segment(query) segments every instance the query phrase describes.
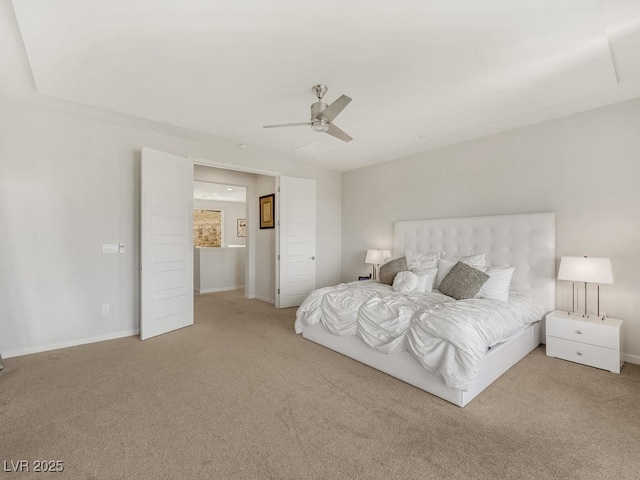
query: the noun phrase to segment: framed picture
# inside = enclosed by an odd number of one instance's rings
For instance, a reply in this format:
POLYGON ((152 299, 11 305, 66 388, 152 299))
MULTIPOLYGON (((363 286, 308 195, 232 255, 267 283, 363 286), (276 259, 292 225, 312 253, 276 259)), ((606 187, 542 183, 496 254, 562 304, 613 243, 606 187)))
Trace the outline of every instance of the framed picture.
POLYGON ((274 212, 275 194, 268 195, 259 197, 260 219, 260 229, 274 228, 275 226, 274 212))
POLYGON ((237 237, 246 237, 246 219, 237 219, 237 237))
POLYGON ((194 210, 193 224, 194 240, 194 247, 222 247, 222 215, 221 211, 205 210, 194 210))

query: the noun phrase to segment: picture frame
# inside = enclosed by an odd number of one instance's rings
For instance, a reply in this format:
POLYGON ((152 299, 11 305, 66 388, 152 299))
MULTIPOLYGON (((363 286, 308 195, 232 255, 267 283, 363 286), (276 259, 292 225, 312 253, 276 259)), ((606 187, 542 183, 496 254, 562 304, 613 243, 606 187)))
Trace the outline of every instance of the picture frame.
POLYGON ((260 225, 260 229, 266 229, 275 228, 275 194, 272 194, 259 197, 260 225))
POLYGON ((246 237, 246 219, 237 219, 237 237, 246 237))
POLYGON ((208 248, 217 247, 221 247, 223 243, 223 225, 222 212, 218 210, 194 209, 193 214, 193 223, 194 247, 208 248))

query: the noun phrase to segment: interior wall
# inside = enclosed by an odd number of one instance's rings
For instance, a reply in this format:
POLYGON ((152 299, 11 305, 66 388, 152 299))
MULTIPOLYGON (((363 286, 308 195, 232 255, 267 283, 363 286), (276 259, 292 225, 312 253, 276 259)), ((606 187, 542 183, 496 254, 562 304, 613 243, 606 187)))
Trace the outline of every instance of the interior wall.
POLYGON ((246 202, 239 202, 219 201, 207 199, 194 199, 194 209, 216 210, 222 212, 222 243, 221 248, 213 247, 194 247, 194 290, 198 293, 207 293, 245 288, 245 277, 247 250, 245 246, 247 237, 237 237, 237 219, 246 219, 246 202), (238 248, 227 248, 231 245, 233 246, 242 245, 238 248))
POLYGON ((240 149, 235 141, 218 137, 206 136, 154 123, 75 105, 69 107, 74 113, 59 112, 56 102, 48 106, 31 106, 0 100, 0 352, 5 357, 136 334, 139 328, 139 212, 140 152, 143 145, 180 156, 209 159, 250 168, 272 170, 285 175, 315 178, 318 185, 318 203, 323 208, 318 213, 318 230, 327 233, 318 239, 318 257, 323 259, 317 270, 318 287, 334 284, 340 281, 341 215, 341 174, 306 162, 294 156, 255 147, 240 149), (125 253, 102 254, 102 244, 126 243, 125 253), (109 303, 110 312, 103 315, 101 305, 109 303))
POLYGON ((245 288, 245 281, 246 247, 229 248, 227 247, 218 248, 213 247, 209 248, 196 248, 194 254, 194 262, 197 262, 199 266, 198 270, 199 278, 194 280, 194 289, 196 293, 201 294, 232 290, 239 290, 245 288))
MULTIPOLYGON (((276 229, 258 229, 257 233, 256 252, 256 277, 262 280, 256 286, 256 298, 275 304, 275 270, 274 265, 276 265, 275 253, 276 239, 276 229)), ((258 197, 275 193, 275 177, 260 175, 256 177, 256 196, 258 197)), ((257 197, 255 200, 257 205, 258 200, 257 197)))
POLYGON ((237 237, 237 219, 246 219, 246 202, 233 202, 219 201, 204 199, 194 199, 194 209, 221 211, 223 212, 223 241, 222 246, 235 245, 246 245, 246 237, 237 237))
MULTIPOLYGON (((367 275, 371 267, 363 264, 366 248, 393 248, 393 221, 400 220, 551 211, 557 214, 556 258, 566 255, 609 256, 612 262, 616 284, 601 286, 601 305, 611 318, 623 319, 623 351, 627 360, 640 364, 640 245, 640 189, 637 184, 640 177, 640 99, 618 104, 448 147, 349 172, 343 175, 342 281, 357 280, 357 275, 367 275)), ((571 305, 571 283, 557 281, 557 309, 568 310, 571 305)))

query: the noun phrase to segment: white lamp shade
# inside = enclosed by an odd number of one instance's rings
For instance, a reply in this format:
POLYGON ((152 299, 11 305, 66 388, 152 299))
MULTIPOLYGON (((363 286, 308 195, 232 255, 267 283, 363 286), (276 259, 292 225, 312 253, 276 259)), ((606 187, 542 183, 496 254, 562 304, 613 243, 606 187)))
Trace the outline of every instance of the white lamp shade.
POLYGON ((613 274, 609 257, 592 257, 562 256, 558 276, 558 280, 563 280, 575 282, 582 282, 598 284, 613 284, 613 274))
POLYGON ((385 263, 385 259, 391 256, 390 251, 388 250, 372 249, 368 249, 366 254, 365 261, 366 264, 380 265, 385 263))

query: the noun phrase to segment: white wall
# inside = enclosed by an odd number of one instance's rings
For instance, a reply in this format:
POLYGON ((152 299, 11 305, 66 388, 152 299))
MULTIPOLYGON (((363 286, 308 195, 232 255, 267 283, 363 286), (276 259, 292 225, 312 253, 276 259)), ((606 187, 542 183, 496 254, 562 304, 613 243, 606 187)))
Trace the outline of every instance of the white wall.
MULTIPOLYGON (((350 281, 371 270, 363 262, 366 248, 393 248, 393 221, 398 220, 551 211, 557 214, 557 258, 566 255, 611 256, 616 285, 600 287, 602 307, 611 317, 623 319, 623 350, 630 361, 640 362, 640 163, 640 99, 587 112, 350 172, 343 175, 343 241, 342 245, 343 281, 350 281)), ((571 304, 571 286, 565 282, 557 282, 557 308, 568 310, 571 304)))
POLYGON ((199 292, 201 288, 201 283, 200 281, 201 277, 201 273, 200 271, 201 267, 200 252, 200 248, 194 248, 193 257, 194 266, 193 267, 193 287, 195 292, 199 292))
POLYGON ((209 248, 194 248, 194 261, 198 266, 198 277, 194 279, 194 290, 198 293, 208 293, 240 289, 244 287, 245 281, 245 277, 246 247, 220 247, 218 248, 213 247, 209 248))
MULTIPOLYGON (((275 262, 276 228, 271 229, 258 229, 257 233, 256 254, 256 277, 261 280, 256 284, 256 297, 271 303, 275 303, 275 262)), ((275 193, 275 177, 272 177, 260 175, 256 177, 256 196, 258 197, 275 193)))
POLYGON ((217 201, 205 199, 194 199, 194 209, 199 209, 219 211, 223 211, 223 242, 222 246, 235 245, 246 245, 246 237, 237 237, 237 219, 246 219, 246 202, 237 202, 217 201))
POLYGON ((40 107, 0 100, 0 351, 4 357, 132 334, 139 330, 139 192, 140 150, 143 145, 185 157, 195 157, 280 172, 285 175, 315 178, 318 184, 318 230, 327 233, 318 239, 318 286, 334 284, 340 281, 341 177, 339 172, 323 169, 292 156, 250 146, 245 150, 237 148, 237 141, 203 135, 150 122, 57 101, 49 103, 43 96, 40 107), (126 254, 102 255, 102 243, 126 242, 126 254), (110 314, 100 313, 103 302, 112 305, 110 314), (66 106, 72 113, 58 112, 60 105, 66 106))

